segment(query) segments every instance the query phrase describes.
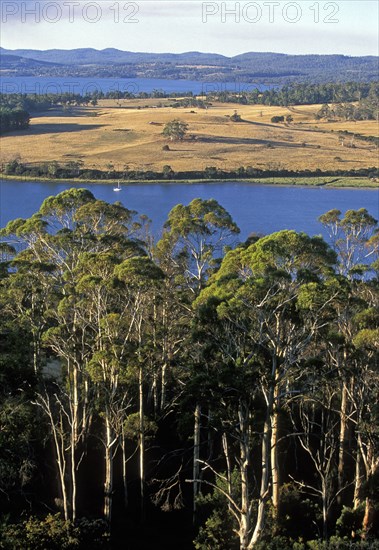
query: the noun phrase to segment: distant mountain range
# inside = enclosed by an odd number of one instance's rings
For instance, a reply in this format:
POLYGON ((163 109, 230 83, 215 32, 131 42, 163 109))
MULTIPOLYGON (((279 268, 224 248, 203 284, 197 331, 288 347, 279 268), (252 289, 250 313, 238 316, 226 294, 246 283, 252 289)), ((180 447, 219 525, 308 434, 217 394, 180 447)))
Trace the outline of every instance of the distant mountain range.
POLYGON ((211 53, 189 52, 179 54, 167 53, 148 53, 123 51, 111 48, 100 50, 89 48, 66 50, 53 49, 44 51, 24 49, 12 50, 0 48, 0 55, 2 74, 21 76, 59 76, 138 77, 176 79, 180 78, 207 81, 233 80, 278 83, 301 82, 316 82, 362 80, 369 81, 378 79, 379 58, 374 56, 352 57, 341 55, 291 55, 275 53, 265 53, 251 52, 231 57, 211 53))
POLYGON ((20 69, 24 68, 27 70, 31 68, 40 67, 48 67, 56 66, 56 63, 52 62, 43 61, 32 59, 33 58, 22 57, 18 55, 4 54, 1 52, 0 56, 1 62, 1 70, 12 69, 20 69))

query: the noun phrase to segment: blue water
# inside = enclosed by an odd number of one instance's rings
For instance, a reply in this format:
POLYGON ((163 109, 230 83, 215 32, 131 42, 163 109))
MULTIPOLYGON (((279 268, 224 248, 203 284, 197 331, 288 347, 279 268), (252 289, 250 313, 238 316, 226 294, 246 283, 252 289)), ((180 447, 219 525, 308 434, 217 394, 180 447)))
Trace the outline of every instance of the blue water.
MULTIPOLYGON (((317 220, 318 216, 333 208, 340 209, 343 213, 349 209, 366 208, 375 218, 379 220, 379 190, 310 188, 311 187, 283 187, 235 182, 192 184, 136 184, 124 185, 121 192, 115 193, 111 184, 84 184, 80 186, 87 188, 98 198, 109 202, 120 201, 128 208, 147 215, 153 222, 153 232, 158 236, 171 208, 179 203, 187 204, 193 199, 198 197, 204 199, 215 198, 232 216, 241 229, 241 239, 245 239, 252 232, 267 234, 287 228, 306 232, 311 235, 323 234, 322 227, 317 220)), ((0 181, 0 227, 4 227, 9 220, 19 217, 28 217, 38 210, 41 203, 47 197, 72 187, 72 184, 22 181, 0 181)))
POLYGON ((159 90, 168 93, 178 92, 176 93, 192 92, 196 94, 225 91, 225 90, 238 92, 245 91, 250 91, 256 88, 263 91, 270 87, 265 85, 242 82, 205 82, 186 80, 151 79, 143 78, 103 78, 39 77, 6 77, 1 78, 0 92, 5 93, 52 94, 71 93, 83 95, 97 91, 107 92, 112 91, 128 92, 134 94, 142 92, 150 93, 154 90, 159 90))

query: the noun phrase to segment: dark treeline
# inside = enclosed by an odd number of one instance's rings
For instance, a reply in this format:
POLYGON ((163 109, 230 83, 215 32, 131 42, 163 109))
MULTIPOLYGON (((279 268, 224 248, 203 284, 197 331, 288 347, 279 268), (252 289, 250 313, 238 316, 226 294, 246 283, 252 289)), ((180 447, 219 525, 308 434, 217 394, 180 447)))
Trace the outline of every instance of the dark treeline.
MULTIPOLYGON (((230 102, 245 104, 256 104, 280 106, 307 104, 338 104, 365 100, 378 101, 379 93, 378 83, 346 82, 348 83, 300 84, 293 84, 264 90, 257 88, 250 90, 241 83, 239 91, 216 90, 208 91, 204 90, 204 95, 208 101, 230 102)), ((129 91, 116 90, 107 92, 97 90, 84 95, 73 93, 37 94, 0 94, 0 105, 22 108, 31 111, 41 111, 54 106, 67 104, 88 105, 101 99, 142 99, 187 98, 186 102, 177 101, 178 105, 189 106, 206 106, 207 104, 196 98, 192 92, 175 92, 167 93, 163 90, 154 90, 150 93, 145 92, 133 93, 129 91)))
POLYGON ((212 99, 224 102, 237 102, 243 104, 256 104, 282 106, 332 103, 337 104, 349 102, 361 101, 365 99, 370 99, 377 102, 379 95, 379 87, 377 83, 346 82, 348 83, 301 84, 294 84, 262 91, 258 89, 247 92, 242 91, 239 93, 225 91, 209 94, 208 99, 212 99))
POLYGON ((28 112, 22 109, 14 108, 16 109, 5 109, 0 106, 0 134, 3 134, 9 132, 27 129, 29 126, 30 120, 30 116, 28 112))
POLYGON ((41 112, 58 106, 79 105, 77 106, 86 105, 96 105, 98 100, 103 99, 145 99, 154 98, 158 99, 169 98, 180 98, 177 104, 187 106, 183 98, 187 98, 189 106, 191 103, 191 98, 195 103, 196 101, 192 92, 176 92, 166 93, 161 90, 154 90, 150 93, 144 92, 140 92, 136 94, 128 91, 115 91, 103 92, 99 90, 84 94, 67 92, 59 93, 31 94, 9 93, 0 93, 0 105, 2 108, 15 109, 15 108, 27 110, 31 112, 41 112))
MULTIPOLYGON (((106 170, 91 168, 85 168, 82 161, 73 160, 65 163, 54 161, 35 165, 22 162, 18 157, 14 159, 2 165, 1 171, 4 175, 17 176, 25 178, 35 177, 61 179, 105 180, 136 181, 150 181, 154 180, 173 181, 204 179, 215 180, 245 179, 260 178, 287 177, 297 178, 306 177, 366 177, 370 179, 379 177, 378 168, 374 167, 349 170, 325 170, 317 169, 313 171, 308 169, 295 171, 282 168, 281 169, 265 170, 251 166, 241 166, 234 170, 225 170, 210 165, 203 170, 193 170, 176 172, 168 165, 163 166, 162 171, 146 170, 133 170, 126 164, 122 170, 118 170, 111 162, 106 170)), ((341 132, 341 139, 345 136, 351 138, 365 139, 364 136, 352 134, 348 132, 341 132)))
POLYGON ((324 104, 316 115, 316 119, 325 119, 329 121, 340 120, 342 119, 348 121, 371 120, 375 120, 379 121, 379 116, 378 97, 371 95, 370 96, 361 100, 355 104, 353 103, 324 104))
POLYGON ((326 213, 319 218, 329 235, 329 245, 321 238, 285 230, 267 236, 251 234, 246 242, 238 243, 238 227, 217 201, 196 199, 172 209, 157 242, 151 236, 148 219, 116 203, 100 202, 86 189, 72 189, 47 199, 31 218, 13 220, 1 232, 0 315, 0 467, 0 548, 9 550, 75 548, 172 549, 180 547, 201 550, 378 549, 379 417, 379 234, 377 221, 365 210, 326 213))

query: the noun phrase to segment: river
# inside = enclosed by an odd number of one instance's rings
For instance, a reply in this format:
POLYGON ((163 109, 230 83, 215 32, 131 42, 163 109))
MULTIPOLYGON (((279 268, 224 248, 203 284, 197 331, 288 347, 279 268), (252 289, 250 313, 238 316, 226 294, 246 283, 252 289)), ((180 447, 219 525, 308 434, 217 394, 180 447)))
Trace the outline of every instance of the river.
MULTIPOLYGON (((306 232, 311 235, 323 234, 323 228, 317 220, 318 216, 335 207, 343 212, 349 209, 366 208, 375 218, 379 220, 379 191, 375 189, 331 189, 323 187, 274 186, 237 182, 221 182, 223 183, 189 184, 178 183, 160 184, 132 184, 124 185, 119 193, 114 192, 112 184, 85 184, 79 185, 90 190, 96 198, 111 202, 119 200, 128 208, 147 215, 153 222, 153 231, 157 237, 171 208, 179 203, 187 204, 193 199, 198 197, 204 199, 215 198, 232 216, 241 229, 241 239, 245 239, 252 232, 267 234, 287 228, 306 232)), ((0 180, 0 226, 4 227, 8 221, 20 217, 28 217, 38 210, 43 200, 47 197, 74 186, 68 183, 59 183, 0 180)))
POLYGON ((0 89, 2 93, 44 94, 54 94, 73 93, 83 95, 95 92, 108 92, 112 91, 127 92, 137 95, 141 92, 150 93, 157 90, 167 93, 182 93, 191 92, 195 95, 224 91, 243 92, 249 92, 256 88, 262 91, 275 87, 245 82, 212 82, 185 80, 152 79, 146 78, 122 78, 48 77, 19 77, 3 76, 1 80, 0 89))

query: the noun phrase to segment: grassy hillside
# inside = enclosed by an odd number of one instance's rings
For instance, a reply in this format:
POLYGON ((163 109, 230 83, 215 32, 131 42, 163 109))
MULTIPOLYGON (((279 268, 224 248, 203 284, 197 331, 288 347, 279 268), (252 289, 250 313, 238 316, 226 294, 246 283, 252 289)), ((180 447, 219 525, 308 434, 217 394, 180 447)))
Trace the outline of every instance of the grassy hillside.
POLYGON ((110 164, 121 171, 126 164, 133 170, 160 170, 167 164, 176 172, 194 169, 202 170, 209 166, 230 170, 249 165, 260 169, 323 170, 350 170, 377 166, 378 152, 374 145, 356 138, 341 140, 339 131, 345 130, 366 136, 378 134, 378 123, 373 121, 349 122, 331 122, 315 121, 314 114, 320 106, 277 107, 216 104, 207 109, 172 108, 172 100, 142 100, 102 101, 95 107, 74 107, 69 111, 50 111, 32 119, 30 129, 1 138, 1 163, 7 162, 18 154, 23 162, 36 163, 53 161, 64 162, 79 160, 83 162, 85 167, 106 170, 110 164), (181 142, 170 142, 161 134, 167 122, 177 118, 189 124, 187 138, 181 142), (272 124, 271 117, 292 114, 293 122, 289 124, 272 124), (243 122, 233 122, 230 118, 236 109, 243 122), (170 150, 164 151, 163 146, 168 144, 170 150))

